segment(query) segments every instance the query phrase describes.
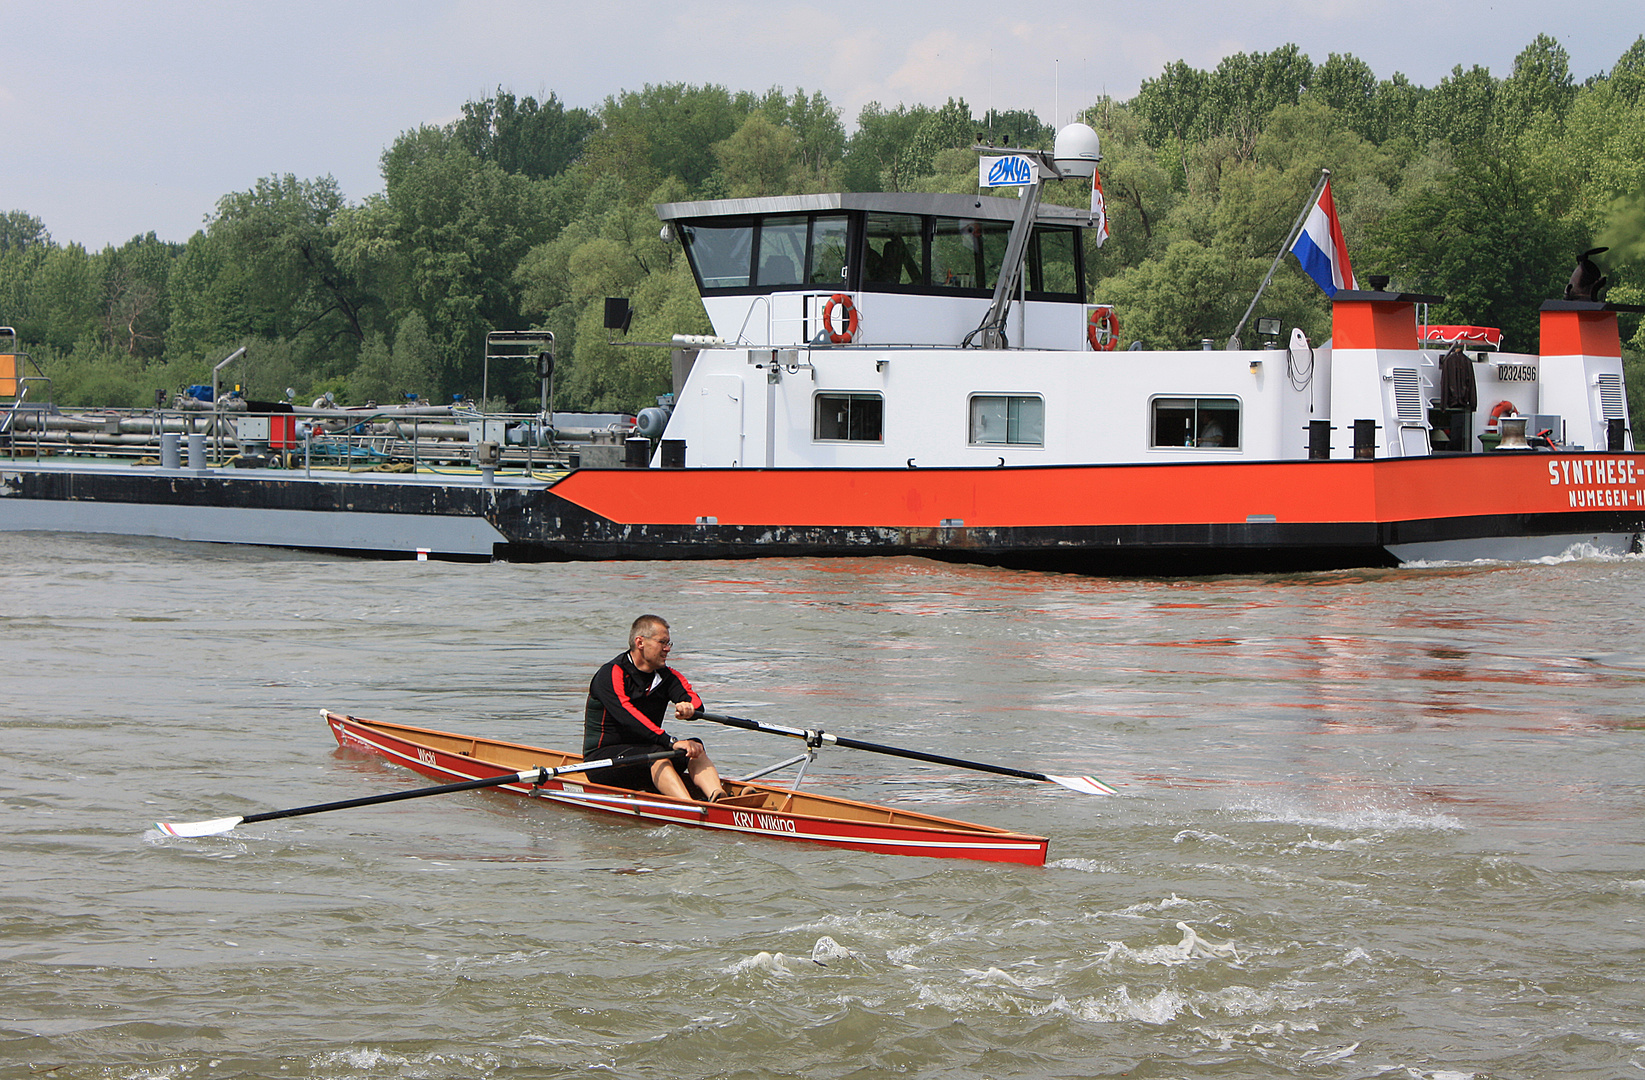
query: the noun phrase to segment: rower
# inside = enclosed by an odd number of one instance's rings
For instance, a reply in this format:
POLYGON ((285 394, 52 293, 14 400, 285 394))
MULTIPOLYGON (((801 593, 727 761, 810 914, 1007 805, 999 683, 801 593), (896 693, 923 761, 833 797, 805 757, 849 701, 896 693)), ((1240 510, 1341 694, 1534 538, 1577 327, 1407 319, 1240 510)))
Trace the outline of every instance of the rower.
POLYGON ((592 680, 585 712, 584 757, 624 757, 667 749, 684 750, 687 761, 665 760, 638 766, 607 770, 599 776, 601 783, 656 792, 679 799, 693 799, 693 791, 711 803, 728 795, 700 739, 676 739, 662 727, 670 711, 675 720, 694 720, 704 705, 685 677, 667 665, 672 646, 668 623, 659 616, 647 614, 636 619, 629 630, 628 649, 601 667, 592 680))

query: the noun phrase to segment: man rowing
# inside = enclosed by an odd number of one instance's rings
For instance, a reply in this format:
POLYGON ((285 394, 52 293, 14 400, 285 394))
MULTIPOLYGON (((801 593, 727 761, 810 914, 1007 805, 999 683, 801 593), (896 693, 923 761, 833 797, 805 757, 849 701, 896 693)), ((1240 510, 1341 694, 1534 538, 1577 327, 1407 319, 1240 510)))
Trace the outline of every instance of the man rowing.
POLYGON ((649 613, 634 620, 628 635, 628 649, 600 668, 592 680, 585 712, 584 758, 617 757, 650 753, 662 748, 685 751, 687 761, 667 760, 604 770, 595 775, 600 783, 643 790, 653 789, 664 795, 682 799, 694 799, 693 791, 712 803, 728 794, 700 739, 675 739, 662 727, 671 709, 674 720, 692 720, 703 708, 703 702, 684 677, 666 664, 672 647, 668 622, 649 613))

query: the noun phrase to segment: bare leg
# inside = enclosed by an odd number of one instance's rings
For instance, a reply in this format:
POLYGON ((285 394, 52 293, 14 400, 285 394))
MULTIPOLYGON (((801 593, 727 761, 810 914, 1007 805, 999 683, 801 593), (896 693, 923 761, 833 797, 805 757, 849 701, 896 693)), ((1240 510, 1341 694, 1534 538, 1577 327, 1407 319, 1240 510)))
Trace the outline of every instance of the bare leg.
POLYGON ((692 783, 707 797, 713 797, 715 793, 724 791, 723 784, 715 767, 705 752, 688 761, 688 769, 692 783))
POLYGON ((687 788, 671 760, 662 760, 651 763, 651 773, 654 784, 662 795, 689 801, 691 797, 687 788))

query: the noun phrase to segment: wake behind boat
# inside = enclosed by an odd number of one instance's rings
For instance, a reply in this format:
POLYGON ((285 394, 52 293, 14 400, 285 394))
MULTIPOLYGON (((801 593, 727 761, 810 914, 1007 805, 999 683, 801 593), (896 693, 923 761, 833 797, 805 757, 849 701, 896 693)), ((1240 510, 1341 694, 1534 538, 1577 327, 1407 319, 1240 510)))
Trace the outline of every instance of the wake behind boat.
MULTIPOLYGON (((550 776, 537 785, 517 779, 488 786, 570 807, 654 822, 785 840, 805 841, 868 852, 1044 865, 1049 840, 999 828, 760 783, 725 780, 730 797, 708 804, 600 784, 577 772, 562 778, 550 776)), ((584 761, 580 755, 516 743, 349 716, 326 710, 322 714, 341 748, 380 756, 428 777, 455 782, 504 777, 534 769, 553 770, 584 761)))

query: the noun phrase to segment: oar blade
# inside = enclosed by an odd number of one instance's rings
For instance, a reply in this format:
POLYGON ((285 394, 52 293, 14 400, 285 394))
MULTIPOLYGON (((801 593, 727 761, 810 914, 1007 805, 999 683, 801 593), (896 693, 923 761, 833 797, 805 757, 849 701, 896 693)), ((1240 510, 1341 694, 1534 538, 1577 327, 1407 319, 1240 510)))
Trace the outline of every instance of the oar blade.
POLYGON ((1119 795, 1118 789, 1092 776, 1061 776, 1047 775, 1045 779, 1069 789, 1088 795, 1119 795))
POLYGON ((243 821, 243 817, 227 817, 202 821, 177 823, 157 822, 156 828, 167 835, 178 837, 198 837, 215 835, 231 831, 243 821))

